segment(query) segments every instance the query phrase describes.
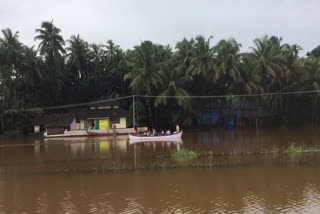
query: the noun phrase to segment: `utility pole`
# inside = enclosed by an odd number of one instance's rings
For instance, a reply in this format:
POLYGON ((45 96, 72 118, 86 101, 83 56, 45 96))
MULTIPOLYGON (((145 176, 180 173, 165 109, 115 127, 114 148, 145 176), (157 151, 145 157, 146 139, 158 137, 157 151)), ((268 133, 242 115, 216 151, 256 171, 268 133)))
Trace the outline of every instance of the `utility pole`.
POLYGON ((3 95, 1 97, 0 95, 0 99, 2 107, 2 108, 0 112, 1 116, 1 134, 4 135, 4 122, 5 106, 4 93, 4 89, 3 91, 3 95))
POLYGON ((0 136, 2 134, 3 136, 4 132, 4 118, 3 120, 4 116, 4 112, 3 111, 5 110, 2 110, 1 113, 1 129, 0 136))
POLYGON ((135 97, 133 94, 133 128, 135 128, 135 97))

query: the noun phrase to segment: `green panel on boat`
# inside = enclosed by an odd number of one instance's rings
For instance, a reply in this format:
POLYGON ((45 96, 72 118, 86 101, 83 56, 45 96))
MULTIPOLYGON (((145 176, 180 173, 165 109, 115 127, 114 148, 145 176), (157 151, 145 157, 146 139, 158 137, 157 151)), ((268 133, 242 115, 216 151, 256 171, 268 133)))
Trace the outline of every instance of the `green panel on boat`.
POLYGON ((99 120, 95 120, 95 130, 99 130, 99 120))

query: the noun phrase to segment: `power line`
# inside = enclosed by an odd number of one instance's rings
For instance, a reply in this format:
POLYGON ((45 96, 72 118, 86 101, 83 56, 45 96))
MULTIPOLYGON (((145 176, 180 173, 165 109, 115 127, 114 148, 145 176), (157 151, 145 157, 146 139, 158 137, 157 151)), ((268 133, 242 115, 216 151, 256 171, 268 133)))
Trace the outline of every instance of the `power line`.
POLYGON ((90 102, 86 102, 74 104, 59 105, 55 106, 41 107, 28 108, 24 109, 25 108, 19 109, 10 109, 5 112, 22 112, 26 111, 30 112, 34 112, 48 110, 53 110, 66 108, 70 108, 83 106, 104 103, 121 100, 125 99, 132 98, 132 95, 131 95, 129 96, 128 96, 117 98, 108 99, 95 101, 90 102))
POLYGON ((40 107, 16 109, 10 109, 5 112, 34 112, 48 110, 53 110, 67 108, 79 107, 82 106, 98 104, 121 100, 127 99, 135 97, 146 98, 179 98, 177 99, 184 98, 197 98, 201 99, 208 98, 219 98, 240 97, 246 97, 263 96, 282 95, 303 94, 309 94, 320 93, 320 90, 313 90, 309 91, 305 91, 285 92, 263 93, 257 94, 247 94, 225 95, 216 95, 192 96, 194 95, 188 96, 176 96, 154 95, 132 95, 123 97, 107 99, 89 102, 78 103, 74 104, 58 105, 56 106, 40 107))
POLYGON ((133 95, 131 96, 146 98, 155 98, 159 97, 164 98, 217 98, 236 97, 247 97, 262 96, 281 95, 301 94, 307 94, 316 93, 320 93, 320 90, 313 90, 311 91, 305 91, 287 92, 279 92, 269 93, 251 94, 247 94, 229 95, 207 95, 201 96, 203 95, 197 96, 192 96, 194 95, 188 96, 175 96, 157 95, 133 95))

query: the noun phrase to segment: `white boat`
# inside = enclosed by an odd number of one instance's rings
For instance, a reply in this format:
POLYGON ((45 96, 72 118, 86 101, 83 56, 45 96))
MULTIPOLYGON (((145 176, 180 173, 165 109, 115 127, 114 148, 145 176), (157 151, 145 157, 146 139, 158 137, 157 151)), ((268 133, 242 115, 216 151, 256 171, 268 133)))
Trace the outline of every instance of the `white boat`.
POLYGON ((129 142, 130 145, 137 144, 151 144, 155 143, 159 144, 163 143, 168 144, 178 145, 182 145, 183 143, 182 139, 166 140, 156 140, 150 141, 144 140, 140 141, 142 140, 134 140, 130 139, 129 142))
POLYGON ((133 141, 181 141, 181 137, 182 137, 183 130, 180 131, 180 132, 169 135, 150 136, 144 136, 129 134, 129 139, 133 141))

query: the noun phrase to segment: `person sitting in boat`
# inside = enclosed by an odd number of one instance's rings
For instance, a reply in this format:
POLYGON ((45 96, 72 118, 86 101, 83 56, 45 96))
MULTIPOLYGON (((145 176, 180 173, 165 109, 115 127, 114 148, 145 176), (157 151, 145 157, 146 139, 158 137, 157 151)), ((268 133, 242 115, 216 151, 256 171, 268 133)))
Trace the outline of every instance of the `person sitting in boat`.
POLYGON ((165 135, 165 133, 163 129, 161 132, 161 135, 165 135))
POLYGON ((174 133, 179 133, 180 132, 180 128, 178 124, 176 124, 176 129, 174 133))
POLYGON ((136 135, 141 134, 139 129, 138 127, 135 131, 136 135))
POLYGON ((166 135, 171 135, 171 131, 169 130, 167 130, 166 135))
POLYGON ((152 134, 152 136, 156 136, 156 132, 155 129, 153 129, 152 134))
POLYGON ((147 130, 144 132, 143 131, 143 136, 148 136, 149 132, 149 129, 147 130))

